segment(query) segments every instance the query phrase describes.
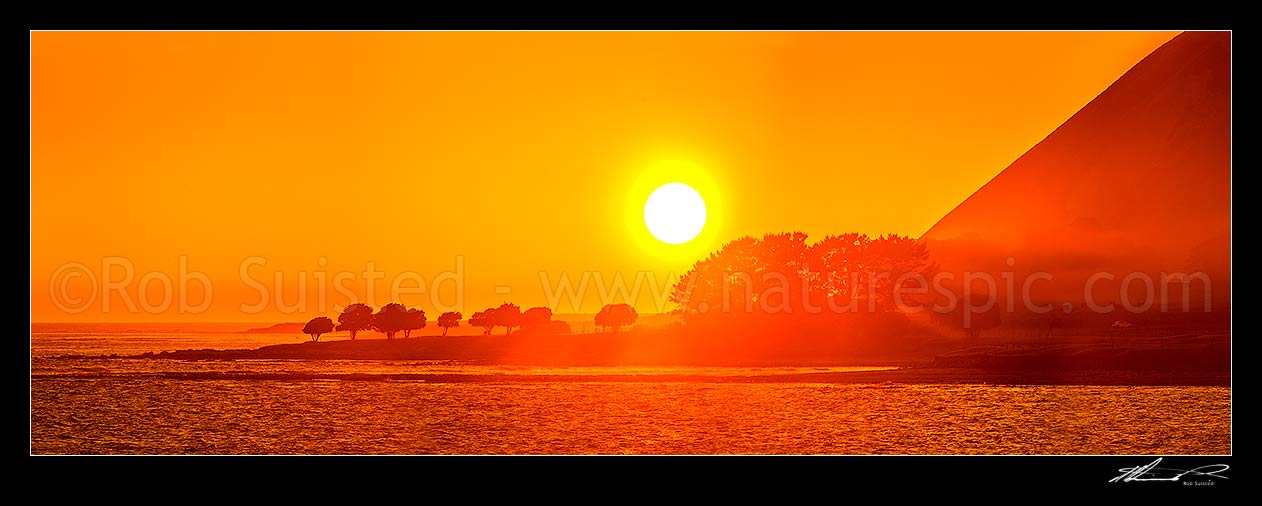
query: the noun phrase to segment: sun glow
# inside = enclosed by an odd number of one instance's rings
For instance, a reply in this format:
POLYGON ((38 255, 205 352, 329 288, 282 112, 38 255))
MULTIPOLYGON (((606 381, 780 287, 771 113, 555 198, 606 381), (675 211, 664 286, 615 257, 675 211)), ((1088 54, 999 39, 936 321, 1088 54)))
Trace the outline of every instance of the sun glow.
POLYGON ((707 253, 719 238, 723 214, 722 193, 709 171, 702 168, 709 165, 675 159, 661 161, 637 168, 635 181, 630 183, 625 202, 625 216, 631 237, 641 250, 661 260, 674 264, 680 262, 688 263, 707 253))

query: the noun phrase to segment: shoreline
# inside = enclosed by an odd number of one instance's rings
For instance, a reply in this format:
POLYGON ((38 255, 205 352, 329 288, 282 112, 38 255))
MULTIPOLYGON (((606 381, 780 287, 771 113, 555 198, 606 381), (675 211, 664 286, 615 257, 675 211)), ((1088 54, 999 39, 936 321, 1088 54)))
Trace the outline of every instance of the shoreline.
POLYGON ((1222 333, 1129 338, 1125 343, 1106 336, 1063 336, 1051 339, 953 341, 908 338, 891 342, 842 342, 828 338, 774 341, 728 336, 700 336, 629 332, 618 334, 431 336, 392 340, 378 339, 343 340, 270 345, 252 349, 190 349, 126 355, 62 355, 55 359, 105 360, 118 359, 200 362, 271 361, 425 361, 477 366, 572 367, 669 367, 796 368, 873 366, 899 368, 882 371, 830 371, 740 376, 693 374, 602 374, 580 375, 530 374, 341 373, 257 372, 224 374, 215 372, 160 372, 149 374, 174 379, 233 379, 413 381, 440 383, 477 382, 714 382, 960 384, 1057 385, 1231 386, 1230 334, 1222 333))
POLYGON ((524 384, 539 383, 701 383, 720 384, 745 383, 870 385, 875 386, 912 385, 1054 386, 1119 386, 1178 387, 1182 386, 1231 387, 1230 374, 1206 371, 1172 373, 1159 371, 1084 370, 1072 371, 1002 371, 978 369, 912 367, 893 370, 875 371, 800 373, 756 375, 654 374, 602 374, 414 373, 388 373, 218 372, 213 371, 79 374, 44 374, 31 376, 38 380, 75 379, 161 379, 199 381, 344 381, 448 383, 524 384))

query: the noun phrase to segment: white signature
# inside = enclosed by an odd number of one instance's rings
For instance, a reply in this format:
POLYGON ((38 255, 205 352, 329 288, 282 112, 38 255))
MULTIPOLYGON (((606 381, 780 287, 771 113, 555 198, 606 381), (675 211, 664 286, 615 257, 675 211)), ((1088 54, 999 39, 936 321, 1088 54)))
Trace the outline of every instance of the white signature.
POLYGON ((1158 457, 1153 463, 1142 466, 1123 468, 1119 469, 1122 474, 1110 480, 1110 483, 1118 482, 1147 481, 1165 481, 1169 482, 1180 481, 1184 476, 1189 475, 1227 479, 1227 477, 1217 474, 1228 470, 1229 466, 1225 464, 1213 464, 1202 466, 1189 470, 1156 467, 1163 459, 1158 457))

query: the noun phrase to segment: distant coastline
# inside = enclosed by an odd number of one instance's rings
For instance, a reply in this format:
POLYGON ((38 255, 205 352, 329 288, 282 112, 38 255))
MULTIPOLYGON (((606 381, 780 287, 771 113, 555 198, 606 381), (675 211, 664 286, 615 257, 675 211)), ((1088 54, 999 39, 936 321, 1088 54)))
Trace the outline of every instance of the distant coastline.
POLYGON ((302 334, 304 323, 300 322, 288 322, 284 323, 278 323, 267 327, 253 328, 242 331, 239 333, 254 334, 302 334))

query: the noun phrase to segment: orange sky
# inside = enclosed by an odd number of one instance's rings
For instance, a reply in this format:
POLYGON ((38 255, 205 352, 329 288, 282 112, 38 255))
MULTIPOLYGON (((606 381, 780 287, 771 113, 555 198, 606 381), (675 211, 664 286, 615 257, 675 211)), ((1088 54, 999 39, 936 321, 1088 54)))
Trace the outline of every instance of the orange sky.
MULTIPOLYGON (((797 229, 814 236, 851 231, 919 235, 1176 32, 1070 33, 904 33, 392 32, 358 33, 34 32, 31 37, 31 292, 33 321, 298 321, 333 312, 354 293, 364 302, 367 263, 382 273, 369 304, 382 305, 405 270, 420 276, 397 283, 427 290, 395 297, 432 313, 459 304, 466 314, 508 300, 525 307, 552 304, 556 313, 594 312, 611 297, 596 288, 620 273, 630 289, 639 272, 651 273, 659 291, 707 251, 736 236, 797 229), (629 214, 646 195, 642 189, 670 181, 668 160, 687 165, 713 212, 705 233, 691 244, 675 248, 652 241, 629 214), (212 297, 204 308, 202 283, 190 282, 183 312, 179 301, 181 260, 211 281, 212 297), (590 283, 577 309, 569 297, 548 297, 562 274, 590 283), (457 269, 462 280, 433 284, 439 274, 457 269), (328 286, 338 272, 349 272, 342 292, 328 286), (172 300, 164 301, 164 278, 171 281, 172 300)), ((644 275, 636 307, 649 314, 659 309, 644 275)))

